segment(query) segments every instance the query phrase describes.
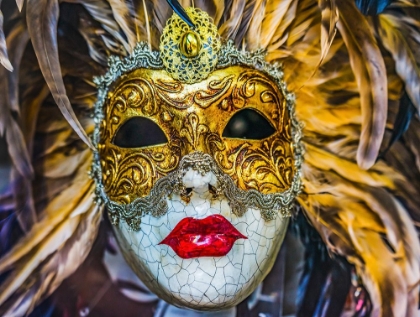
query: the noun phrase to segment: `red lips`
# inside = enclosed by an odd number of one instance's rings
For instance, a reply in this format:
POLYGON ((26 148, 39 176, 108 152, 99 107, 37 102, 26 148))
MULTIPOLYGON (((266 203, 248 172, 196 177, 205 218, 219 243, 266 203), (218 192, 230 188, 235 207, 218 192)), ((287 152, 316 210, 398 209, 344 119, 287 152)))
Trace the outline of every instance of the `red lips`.
POLYGON ((197 257, 212 256, 224 256, 230 251, 234 243, 238 239, 248 239, 237 230, 233 226, 230 222, 220 215, 213 215, 203 219, 196 219, 189 217, 182 219, 171 232, 160 244, 165 244, 171 247, 179 257, 186 259, 197 257))

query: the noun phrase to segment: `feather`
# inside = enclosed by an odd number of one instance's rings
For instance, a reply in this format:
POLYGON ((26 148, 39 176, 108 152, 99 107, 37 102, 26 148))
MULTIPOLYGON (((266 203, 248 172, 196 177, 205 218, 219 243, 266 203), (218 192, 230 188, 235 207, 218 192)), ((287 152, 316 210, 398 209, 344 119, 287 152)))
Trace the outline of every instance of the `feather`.
POLYGON ((22 11, 23 5, 25 0, 16 0, 17 7, 18 7, 20 13, 22 11))
POLYGON ((382 13, 386 8, 389 4, 393 2, 393 0, 355 0, 356 5, 359 9, 364 15, 376 15, 382 13))
POLYGON ((131 50, 133 50, 135 45, 136 45, 137 39, 136 35, 133 32, 135 20, 133 13, 134 8, 130 8, 130 7, 125 1, 117 0, 108 0, 111 7, 115 20, 123 31, 128 40, 131 50))
MULTIPOLYGON (((420 123, 417 117, 415 116, 412 120, 414 124, 412 124, 409 128, 407 132, 407 137, 405 138, 405 142, 406 142, 408 147, 411 151, 413 156, 414 156, 415 164, 418 171, 420 171, 420 146, 419 148, 420 140, 420 136, 418 132, 419 130, 420 123)), ((413 168, 410 166, 408 166, 409 169, 413 168)))
POLYGON ((212 0, 196 0, 194 1, 195 7, 197 7, 206 12, 213 18, 213 22, 216 26, 218 25, 223 14, 225 9, 225 5, 224 1, 212 0))
POLYGON ((87 193, 91 190, 93 185, 91 180, 86 179, 85 175, 91 160, 91 153, 85 150, 85 156, 82 164, 72 184, 63 191, 51 201, 49 203, 45 210, 45 222, 38 222, 31 230, 30 234, 26 235, 19 243, 14 246, 14 250, 12 250, 0 260, 0 272, 3 272, 7 269, 14 263, 22 258, 44 240, 58 226, 73 212, 79 209, 83 211, 92 203, 91 199, 87 193))
POLYGON ((311 191, 311 195, 299 200, 313 224, 321 235, 331 251, 345 256, 356 268, 371 296, 373 305, 373 316, 416 316, 412 313, 417 309, 413 302, 417 298, 416 289, 419 279, 419 265, 420 245, 413 224, 407 213, 391 194, 384 189, 367 186, 358 187, 358 183, 342 182, 341 178, 329 173, 323 173, 323 181, 329 185, 322 185, 311 177, 318 179, 320 175, 308 167, 303 176, 311 178, 311 184, 305 183, 311 191))
MULTIPOLYGON (((3 29, 3 22, 4 18, 2 13, 0 9, 0 64, 1 64, 9 71, 13 71, 13 68, 11 63, 8 57, 6 41, 3 29)), ((1 5, 1 0, 0 1, 0 7, 1 5)))
MULTIPOLYGON (((83 29, 80 30, 85 39, 90 41, 99 42, 98 44, 105 47, 111 54, 118 55, 124 55, 131 50, 130 45, 122 35, 119 26, 113 19, 112 10, 107 2, 95 0, 84 1, 78 0, 74 0, 74 2, 82 4, 84 8, 88 11, 92 18, 100 24, 102 28, 91 30, 85 30, 90 32, 91 36, 85 36, 83 29), (99 39, 97 38, 99 33, 99 39)), ((92 25, 92 20, 88 22, 92 25)), ((88 21, 82 21, 86 23, 88 21)), ((92 28, 91 25, 88 27, 92 28)))
POLYGON ((11 114, 11 110, 19 113, 18 96, 18 80, 17 80, 20 62, 25 47, 28 40, 28 36, 22 24, 18 23, 15 28, 10 33, 7 39, 12 54, 12 62, 15 69, 13 73, 6 72, 4 68, 0 68, 0 114, 0 135, 4 133, 8 144, 8 150, 14 166, 22 177, 30 179, 33 173, 28 150, 24 136, 15 118, 11 114))
MULTIPOLYGON (((19 174, 25 177, 32 178, 33 171, 30 158, 24 138, 21 130, 19 126, 12 116, 9 116, 6 127, 5 136, 6 141, 8 145, 8 150, 14 166, 19 172, 19 174)), ((6 117, 6 114, 3 116, 6 117)))
POLYGON ((416 34, 420 34, 420 22, 413 19, 408 19, 402 20, 390 14, 383 14, 378 17, 379 21, 379 26, 378 30, 380 39, 385 48, 391 53, 395 62, 396 72, 405 84, 405 88, 411 100, 417 108, 418 113, 420 113, 420 69, 414 53, 420 49, 420 38, 419 36, 417 47, 411 46, 407 39, 416 34), (410 34, 412 32, 415 34, 410 34))
POLYGON ((388 152, 390 148, 395 142, 399 140, 409 127, 412 117, 416 113, 416 109, 408 96, 409 95, 405 92, 400 100, 399 109, 395 120, 391 137, 386 148, 379 157, 381 158, 388 152))
POLYGON ((27 7, 27 20, 29 33, 43 74, 54 98, 63 115, 79 136, 89 147, 93 149, 93 145, 77 118, 72 108, 65 89, 60 67, 57 48, 57 37, 56 33, 58 20, 59 8, 57 0, 44 0, 40 1, 32 0, 28 0, 27 7))
POLYGON ((253 51, 261 48, 261 35, 262 23, 264 19, 265 15, 266 6, 267 0, 257 0, 250 20, 249 26, 247 30, 248 35, 246 36, 247 48, 248 50, 253 51))
POLYGON ((360 139, 357 155, 357 161, 360 167, 367 169, 371 167, 375 162, 378 154, 385 130, 387 110, 387 80, 384 60, 365 18, 350 1, 341 1, 337 3, 340 11, 340 19, 337 24, 339 30, 348 49, 350 61, 360 92, 362 117, 362 123, 360 139))
POLYGON ((18 93, 19 95, 18 79, 21 60, 25 49, 29 40, 29 35, 25 26, 21 22, 12 29, 7 38, 7 42, 11 56, 11 60, 14 70, 14 71, 8 74, 8 101, 10 109, 13 111, 19 112, 19 100, 18 93))
POLYGON ((318 0, 318 6, 320 7, 321 13, 321 51, 320 60, 318 66, 322 64, 324 60, 327 55, 336 34, 336 26, 339 16, 337 7, 334 0, 318 0))
POLYGON ((190 19, 188 15, 184 9, 177 0, 167 0, 167 2, 175 13, 191 28, 194 28, 194 24, 192 20, 190 19))
POLYGON ((150 23, 149 16, 147 12, 147 8, 145 0, 143 0, 143 9, 145 22, 146 26, 146 31, 148 44, 149 42, 151 46, 151 40, 150 23))
POLYGON ((230 6, 226 5, 227 9, 225 12, 226 18, 223 18, 224 21, 222 25, 220 26, 219 33, 223 38, 228 39, 235 39, 243 18, 243 15, 246 4, 246 0, 232 0, 230 6))
POLYGON ((261 47, 266 48, 272 41, 273 43, 273 38, 276 32, 284 21, 284 17, 286 16, 291 5, 294 0, 286 0, 279 3, 274 1, 267 1, 266 12, 263 22, 262 20, 262 29, 265 31, 261 33, 261 47))
MULTIPOLYGON (((169 5, 161 5, 160 1, 158 0, 152 0, 152 1, 151 5, 153 9, 151 11, 153 15, 154 16, 150 19, 154 22, 152 24, 154 25, 159 33, 161 33, 166 24, 166 22, 170 17, 173 13, 173 11, 169 5)), ((138 17, 140 19, 146 15, 144 13, 140 14, 139 12, 138 17)), ((151 2, 147 1, 147 5, 151 4, 149 3, 151 2)), ((146 23, 145 20, 144 23, 146 23)), ((140 5, 139 8, 140 10, 140 5)))
POLYGON ((257 8, 257 1, 259 0, 253 0, 247 2, 242 13, 242 16, 239 24, 235 34, 235 45, 238 47, 244 47, 245 40, 244 38, 249 30, 249 26, 253 17, 254 11, 259 8, 257 8))
POLYGON ((16 292, 24 292, 25 295, 16 301, 14 307, 9 308, 6 314, 14 315, 14 308, 24 312, 24 316, 28 314, 36 304, 49 295, 83 262, 90 250, 97 233, 101 212, 101 207, 94 205, 90 205, 90 208, 80 215, 69 218, 49 236, 27 260, 19 263, 16 269, 14 276, 5 281, 0 292, 0 300, 3 301, 3 299, 16 292), (52 253, 38 270, 30 275, 31 270, 37 263, 37 257, 42 256, 52 251, 52 253), (19 289, 16 280, 24 281, 25 288, 19 289), (51 240, 55 237, 55 241, 51 240))

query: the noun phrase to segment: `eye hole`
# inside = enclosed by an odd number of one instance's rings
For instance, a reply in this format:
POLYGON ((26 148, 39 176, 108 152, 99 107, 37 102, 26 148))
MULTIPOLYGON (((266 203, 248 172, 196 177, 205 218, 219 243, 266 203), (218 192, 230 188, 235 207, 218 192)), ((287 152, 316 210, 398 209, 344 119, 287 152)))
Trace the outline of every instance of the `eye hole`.
POLYGON ((156 123, 149 119, 144 117, 133 117, 124 123, 118 130, 114 138, 113 143, 118 146, 124 148, 133 148, 150 146, 167 143, 168 142, 167 138, 164 133, 161 129, 156 123))
POLYGON ((268 120, 258 112, 252 109, 245 109, 238 112, 230 119, 223 132, 222 136, 225 137, 232 138, 249 139, 260 140, 268 137, 275 133, 275 130, 268 120))

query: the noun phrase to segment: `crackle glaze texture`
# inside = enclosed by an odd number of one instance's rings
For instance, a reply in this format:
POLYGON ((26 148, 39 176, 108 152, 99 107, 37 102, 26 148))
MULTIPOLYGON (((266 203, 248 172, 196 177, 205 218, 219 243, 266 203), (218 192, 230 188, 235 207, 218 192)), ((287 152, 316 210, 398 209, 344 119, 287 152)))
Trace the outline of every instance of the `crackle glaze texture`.
POLYGON ((212 179, 212 171, 205 175, 189 170, 184 178, 184 184, 193 189, 190 200, 187 204, 180 196, 174 194, 167 201, 170 210, 163 216, 159 218, 148 215, 143 216, 140 231, 134 231, 124 222, 120 222, 119 226, 115 228, 115 233, 130 266, 142 279, 144 283, 160 297, 174 305, 202 310, 219 310, 236 305, 247 297, 270 271, 278 252, 285 234, 289 218, 276 217, 276 219, 268 222, 264 220, 258 210, 250 209, 241 217, 234 215, 225 199, 214 199, 208 189, 212 179), (187 259, 181 259, 168 245, 158 245, 175 227, 181 220, 190 217, 197 219, 202 219, 215 214, 219 214, 223 216, 242 234, 248 238, 237 240, 228 254, 220 257, 202 257, 187 259))

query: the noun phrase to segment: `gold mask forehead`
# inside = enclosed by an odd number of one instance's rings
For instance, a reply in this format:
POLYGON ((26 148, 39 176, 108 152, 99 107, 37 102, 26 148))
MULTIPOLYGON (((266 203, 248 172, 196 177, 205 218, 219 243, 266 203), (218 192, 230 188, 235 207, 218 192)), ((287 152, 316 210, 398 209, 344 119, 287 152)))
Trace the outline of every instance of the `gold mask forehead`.
POLYGON ((129 203, 137 198, 147 196, 158 179, 176 169, 182 157, 196 151, 206 153, 213 157, 223 172, 231 177, 239 188, 245 190, 254 189, 264 194, 281 193, 291 187, 295 173, 295 166, 292 136, 292 123, 285 97, 276 82, 266 73, 247 66, 231 66, 213 71, 207 79, 194 84, 180 83, 169 76, 165 70, 137 69, 122 76, 111 88, 106 100, 100 135, 99 152, 102 168, 102 178, 105 190, 110 199, 122 203, 129 203), (113 140, 120 127, 132 117, 145 117, 155 122, 168 138, 168 143, 159 145, 139 148, 122 148, 113 144, 113 140), (262 140, 251 140, 227 138, 222 136, 224 129, 233 115, 237 112, 248 108, 259 112, 275 129, 275 133, 262 140))

